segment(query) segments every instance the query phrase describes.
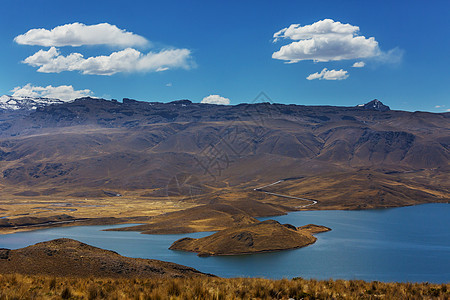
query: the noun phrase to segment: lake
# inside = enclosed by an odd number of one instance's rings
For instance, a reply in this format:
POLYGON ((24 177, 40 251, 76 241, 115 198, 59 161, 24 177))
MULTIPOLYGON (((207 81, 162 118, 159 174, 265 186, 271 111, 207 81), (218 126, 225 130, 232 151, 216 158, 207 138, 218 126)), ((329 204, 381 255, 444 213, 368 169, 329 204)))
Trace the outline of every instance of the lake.
POLYGON ((167 250, 174 240, 184 237, 202 237, 210 233, 203 233, 172 235, 146 235, 135 232, 122 232, 100 231, 107 228, 121 227, 125 225, 63 227, 4 235, 0 235, 0 248, 16 249, 39 242, 63 237, 75 239, 97 247, 115 251, 125 256, 165 260, 193 267, 203 272, 210 273, 223 277, 261 277, 277 279, 298 277, 322 279, 356 279, 386 281, 432 282, 437 283, 450 282, 450 204, 427 204, 416 206, 389 209, 354 211, 312 211, 294 212, 284 216, 270 218, 280 222, 300 226, 311 223, 331 227, 332 231, 316 235, 318 239, 316 243, 304 248, 273 253, 218 257, 198 257, 193 253, 167 250))

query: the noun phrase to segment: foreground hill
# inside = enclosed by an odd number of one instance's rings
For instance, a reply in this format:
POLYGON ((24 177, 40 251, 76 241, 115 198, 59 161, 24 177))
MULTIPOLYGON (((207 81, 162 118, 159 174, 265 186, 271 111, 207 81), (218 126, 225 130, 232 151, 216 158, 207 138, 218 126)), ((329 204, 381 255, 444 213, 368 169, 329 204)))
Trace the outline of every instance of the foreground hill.
POLYGON ((197 239, 189 238, 183 238, 174 242, 169 249, 196 252, 200 256, 227 255, 237 255, 293 249, 307 246, 315 242, 316 238, 311 234, 320 232, 329 231, 330 229, 325 227, 311 224, 305 229, 299 228, 289 224, 283 225, 276 221, 272 220, 261 222, 255 224, 239 226, 223 230, 209 236, 197 239))
POLYGON ((4 249, 0 249, 0 274, 11 274, 15 273, 37 275, 87 277, 91 276, 104 277, 119 277, 123 278, 138 277, 155 277, 159 278, 204 276, 206 275, 192 268, 172 263, 155 260, 145 259, 130 258, 119 255, 115 252, 101 249, 70 239, 59 239, 40 243, 25 248, 14 250, 4 249))

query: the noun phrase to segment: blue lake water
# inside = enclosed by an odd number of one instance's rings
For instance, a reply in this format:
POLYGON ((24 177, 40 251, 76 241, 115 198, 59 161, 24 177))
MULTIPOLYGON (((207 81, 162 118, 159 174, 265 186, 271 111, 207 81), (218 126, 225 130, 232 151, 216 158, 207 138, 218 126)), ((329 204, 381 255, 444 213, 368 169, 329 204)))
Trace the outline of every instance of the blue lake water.
POLYGON ((135 232, 120 232, 100 231, 106 228, 120 227, 125 225, 63 227, 4 235, 0 235, 0 248, 16 249, 39 242, 64 237, 75 239, 99 247, 115 251, 125 256, 165 260, 193 267, 203 272, 215 274, 222 277, 249 277, 284 278, 300 277, 322 279, 355 279, 387 281, 433 282, 437 283, 450 282, 450 204, 427 204, 417 206, 377 210, 353 211, 305 211, 272 218, 282 223, 288 223, 299 226, 311 223, 331 227, 332 231, 316 235, 318 239, 315 244, 300 249, 250 255, 218 257, 198 257, 193 253, 167 250, 174 240, 184 237, 202 237, 211 233, 203 233, 172 235, 146 235, 135 232))

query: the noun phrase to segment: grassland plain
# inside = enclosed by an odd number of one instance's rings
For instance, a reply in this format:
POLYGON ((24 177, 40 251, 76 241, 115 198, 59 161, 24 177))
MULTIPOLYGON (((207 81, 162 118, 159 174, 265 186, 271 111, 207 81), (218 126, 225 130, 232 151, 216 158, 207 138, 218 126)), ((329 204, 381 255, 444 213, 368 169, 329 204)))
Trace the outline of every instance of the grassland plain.
POLYGON ((126 278, 113 279, 109 278, 79 277, 53 277, 47 276, 11 274, 7 275, 0 275, 0 300, 13 299, 291 299, 432 299, 450 299, 450 284, 410 283, 399 283, 367 282, 360 280, 308 280, 300 278, 276 280, 272 280, 257 278, 191 278, 187 279, 175 278, 166 279, 126 278))

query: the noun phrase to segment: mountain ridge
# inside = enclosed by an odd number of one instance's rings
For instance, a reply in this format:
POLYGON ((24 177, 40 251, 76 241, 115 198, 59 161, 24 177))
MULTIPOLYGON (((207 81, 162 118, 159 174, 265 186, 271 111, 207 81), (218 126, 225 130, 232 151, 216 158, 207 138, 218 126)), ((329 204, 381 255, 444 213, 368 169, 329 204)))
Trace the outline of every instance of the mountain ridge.
MULTIPOLYGON (((63 100, 56 98, 37 97, 25 96, 16 96, 4 95, 0 97, 0 110, 14 110, 21 109, 34 110, 38 108, 43 108, 49 105, 56 104, 61 104, 84 101, 97 101, 105 103, 105 101, 116 104, 131 105, 140 105, 141 107, 144 105, 180 105, 184 107, 188 105, 200 106, 219 107, 225 108, 228 107, 242 107, 254 105, 260 105, 265 106, 269 105, 293 107, 327 108, 346 109, 368 110, 384 112, 391 110, 389 106, 383 104, 380 100, 376 99, 370 101, 364 104, 359 104, 355 106, 343 106, 321 105, 282 104, 281 103, 263 102, 240 103, 235 105, 223 105, 204 103, 197 103, 187 99, 175 100, 167 102, 147 101, 137 100, 129 98, 123 98, 121 103, 116 99, 109 100, 101 98, 88 96, 69 100, 63 100), (8 102, 12 102, 9 105, 8 102)), ((443 112, 440 114, 444 114, 448 112, 443 112)))

